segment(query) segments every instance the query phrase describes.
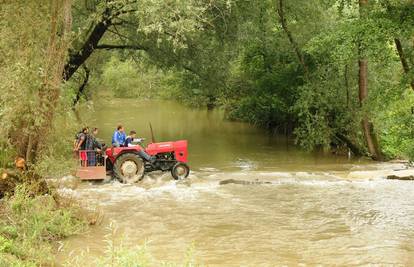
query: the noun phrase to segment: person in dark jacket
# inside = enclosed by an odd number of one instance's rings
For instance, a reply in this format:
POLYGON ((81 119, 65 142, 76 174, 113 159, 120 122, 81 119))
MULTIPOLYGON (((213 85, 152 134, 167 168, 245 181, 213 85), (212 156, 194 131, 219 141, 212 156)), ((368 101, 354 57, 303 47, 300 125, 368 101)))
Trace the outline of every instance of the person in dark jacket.
MULTIPOLYGON (((123 145, 125 147, 130 147, 137 146, 133 144, 133 143, 136 137, 136 131, 132 130, 131 130, 129 134, 130 135, 126 137, 125 142, 123 145)), ((142 149, 138 151, 138 155, 139 155, 144 159, 152 163, 155 161, 155 157, 152 157, 148 154, 142 149)))
POLYGON ((91 134, 88 134, 86 138, 86 143, 85 147, 87 151, 88 165, 89 166, 96 166, 97 156, 97 152, 100 153, 102 149, 102 145, 96 138, 96 137, 98 133, 98 128, 94 128, 91 134))
POLYGON ((125 140, 124 147, 134 146, 133 145, 134 140, 136 137, 136 131, 132 130, 126 138, 125 140))
POLYGON ((76 137, 74 145, 74 151, 85 150, 87 136, 89 132, 89 128, 88 127, 84 127, 76 136, 76 137))
POLYGON ((89 129, 88 127, 84 127, 76 136, 76 139, 74 145, 75 145, 74 150, 76 153, 80 153, 78 155, 81 161, 82 166, 87 166, 87 154, 85 150, 86 150, 87 140, 89 129))

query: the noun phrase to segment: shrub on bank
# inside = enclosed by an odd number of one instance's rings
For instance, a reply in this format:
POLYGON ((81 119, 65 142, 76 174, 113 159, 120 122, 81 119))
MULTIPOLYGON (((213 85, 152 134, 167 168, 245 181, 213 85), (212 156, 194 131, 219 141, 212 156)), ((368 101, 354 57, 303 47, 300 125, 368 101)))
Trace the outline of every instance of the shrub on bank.
POLYGON ((0 266, 28 266, 53 265, 53 243, 58 240, 80 232, 85 228, 86 224, 78 208, 70 202, 51 195, 30 196, 30 189, 24 185, 19 185, 16 189, 14 195, 3 199, 0 205, 0 266))
POLYGON ((376 121, 376 123, 380 128, 380 135, 379 133, 381 147, 384 153, 388 158, 402 158, 414 160, 414 108, 413 110, 414 102, 414 97, 411 91, 405 92, 398 96, 400 99, 390 104, 388 108, 384 110, 376 121))

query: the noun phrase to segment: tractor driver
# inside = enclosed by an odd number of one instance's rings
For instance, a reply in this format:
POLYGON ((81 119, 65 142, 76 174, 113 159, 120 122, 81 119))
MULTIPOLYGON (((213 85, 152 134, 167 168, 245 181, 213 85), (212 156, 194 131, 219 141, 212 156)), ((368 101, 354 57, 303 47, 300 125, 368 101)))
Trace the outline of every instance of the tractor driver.
POLYGON ((123 126, 122 125, 118 125, 118 126, 114 133, 112 137, 112 146, 117 147, 119 147, 124 146, 124 145, 126 138, 125 130, 123 126))
MULTIPOLYGON (((125 141, 124 146, 127 147, 131 147, 136 146, 133 144, 135 137, 136 139, 136 132, 135 130, 131 130, 125 141)), ((152 163, 154 163, 156 159, 155 157, 152 157, 148 154, 142 149, 138 151, 138 155, 139 155, 146 160, 152 163)))
POLYGON ((126 137, 125 141, 124 146, 127 147, 133 146, 134 139, 136 138, 136 131, 132 130, 131 130, 129 134, 130 135, 126 137))

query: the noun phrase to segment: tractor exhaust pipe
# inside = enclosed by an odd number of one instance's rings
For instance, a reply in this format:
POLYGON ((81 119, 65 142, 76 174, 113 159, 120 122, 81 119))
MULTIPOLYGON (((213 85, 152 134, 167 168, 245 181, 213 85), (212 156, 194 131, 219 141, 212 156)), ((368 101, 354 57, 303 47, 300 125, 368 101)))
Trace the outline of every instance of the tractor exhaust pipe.
POLYGON ((152 143, 155 143, 156 142, 155 139, 153 130, 151 122, 149 122, 150 132, 151 130, 151 135, 152 143))

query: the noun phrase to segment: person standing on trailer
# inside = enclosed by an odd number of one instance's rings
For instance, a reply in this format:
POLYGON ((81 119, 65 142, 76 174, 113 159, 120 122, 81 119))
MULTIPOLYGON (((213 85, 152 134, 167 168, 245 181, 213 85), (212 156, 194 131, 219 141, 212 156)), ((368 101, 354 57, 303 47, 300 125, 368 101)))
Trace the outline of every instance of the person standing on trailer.
POLYGON ((86 148, 87 140, 89 129, 88 127, 84 127, 81 132, 77 135, 77 142, 76 140, 74 151, 79 153, 79 155, 81 162, 82 166, 87 166, 87 159, 86 148))
POLYGON ((86 143, 85 147, 87 151, 88 165, 89 166, 96 166, 97 164, 97 152, 100 153, 102 149, 102 145, 97 141, 96 137, 98 133, 98 128, 94 128, 92 132, 92 133, 87 135, 86 143))

